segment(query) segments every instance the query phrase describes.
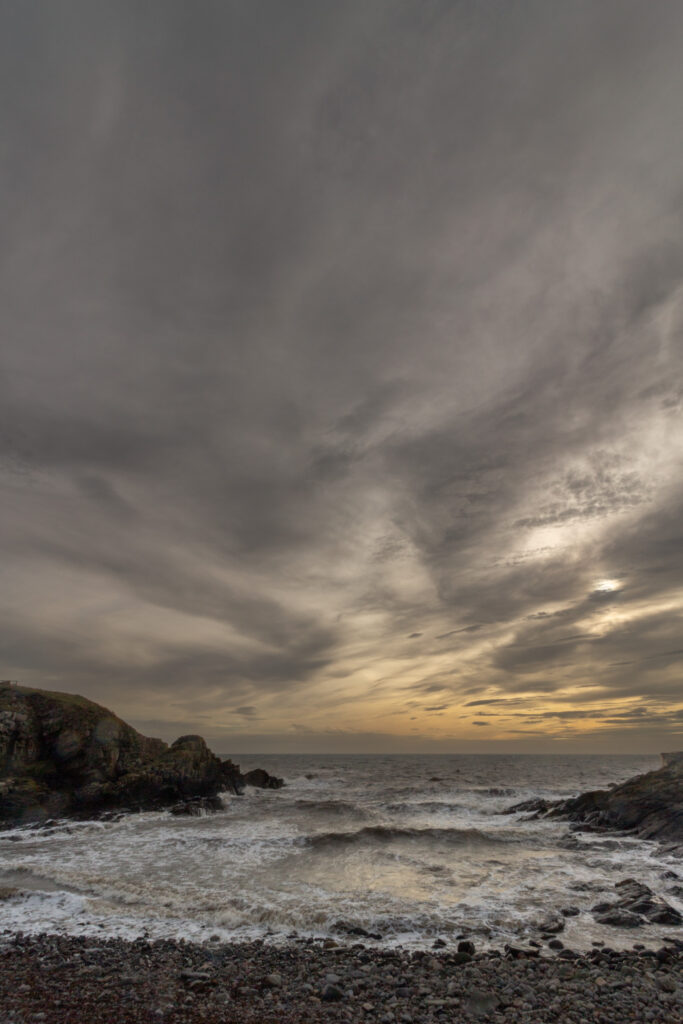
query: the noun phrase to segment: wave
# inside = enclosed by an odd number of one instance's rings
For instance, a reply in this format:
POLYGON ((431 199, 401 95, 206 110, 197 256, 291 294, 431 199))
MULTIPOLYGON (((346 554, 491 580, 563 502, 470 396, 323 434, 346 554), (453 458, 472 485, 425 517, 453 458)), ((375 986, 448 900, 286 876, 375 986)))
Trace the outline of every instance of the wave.
POLYGON ((367 842, 391 842, 402 839, 435 841, 454 843, 494 843, 509 842, 510 838, 473 828, 406 828, 375 825, 377 826, 367 826, 357 830, 344 832, 325 832, 306 837, 303 841, 306 846, 317 848, 344 846, 367 842))
POLYGON ((462 791, 484 797, 507 797, 515 795, 517 791, 516 789, 507 787, 471 787, 462 791))
POLYGON ((291 806, 298 810, 314 813, 337 815, 347 815, 352 814, 359 816, 366 817, 366 812, 356 804, 345 801, 329 799, 314 800, 298 799, 291 806))
POLYGON ((437 814, 441 813, 458 812, 470 809, 461 803, 457 803, 441 801, 415 801, 413 802, 398 802, 385 805, 385 810, 391 813, 406 814, 421 814, 432 813, 437 814))

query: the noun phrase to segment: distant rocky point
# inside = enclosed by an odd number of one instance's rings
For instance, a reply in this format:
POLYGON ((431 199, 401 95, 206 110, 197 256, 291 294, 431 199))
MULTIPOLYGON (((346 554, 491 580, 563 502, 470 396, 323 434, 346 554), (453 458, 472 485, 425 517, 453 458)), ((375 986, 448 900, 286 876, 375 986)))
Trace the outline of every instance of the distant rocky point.
POLYGON ((509 808, 509 812, 532 811, 534 816, 565 817, 585 830, 616 830, 629 832, 645 839, 655 839, 683 848, 683 751, 662 753, 662 766, 657 770, 638 776, 608 790, 591 791, 570 799, 556 802, 532 801, 509 808))
POLYGON ((0 682, 0 821, 15 825, 41 821, 62 816, 92 817, 108 811, 170 809, 177 813, 193 813, 220 808, 220 792, 242 793, 246 784, 278 789, 284 782, 259 769, 244 776, 233 762, 216 757, 200 736, 182 736, 170 746, 161 740, 146 737, 105 708, 83 697, 0 682))

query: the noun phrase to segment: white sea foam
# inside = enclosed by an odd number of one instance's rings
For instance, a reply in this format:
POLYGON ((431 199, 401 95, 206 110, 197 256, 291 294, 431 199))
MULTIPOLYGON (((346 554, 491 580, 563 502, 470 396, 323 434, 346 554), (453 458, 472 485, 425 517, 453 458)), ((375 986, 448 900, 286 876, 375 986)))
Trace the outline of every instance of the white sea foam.
POLYGON ((244 797, 230 800, 224 813, 198 818, 175 818, 165 812, 128 816, 117 822, 61 823, 57 827, 0 832, 0 885, 16 886, 16 895, 2 902, 2 928, 12 930, 205 939, 216 933, 223 939, 267 936, 278 942, 292 933, 344 936, 343 928, 361 927, 390 943, 419 944, 468 931, 493 944, 531 933, 548 912, 575 905, 582 913, 567 920, 566 940, 578 947, 600 937, 613 946, 634 941, 659 941, 663 930, 652 926, 623 934, 596 925, 589 911, 596 902, 613 898, 615 881, 635 875, 682 910, 681 901, 668 894, 664 871, 672 866, 655 845, 624 837, 570 834, 565 823, 554 821, 525 822, 500 812, 514 802, 541 795, 551 798, 617 781, 654 766, 652 758, 258 758, 267 769, 286 776, 288 787, 278 792, 248 789, 244 797))

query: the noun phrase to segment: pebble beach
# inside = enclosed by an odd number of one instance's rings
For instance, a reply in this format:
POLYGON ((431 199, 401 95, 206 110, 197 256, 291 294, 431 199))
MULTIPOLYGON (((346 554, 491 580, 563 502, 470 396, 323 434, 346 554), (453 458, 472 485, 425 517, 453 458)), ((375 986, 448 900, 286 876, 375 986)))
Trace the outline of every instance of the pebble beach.
POLYGON ((540 945, 481 952, 466 940, 429 951, 388 950, 303 940, 281 947, 260 942, 234 944, 108 939, 46 935, 25 936, 20 933, 4 938, 0 947, 0 1021, 4 1024, 144 1024, 157 1021, 172 1024, 318 1024, 322 1022, 374 1022, 378 1024, 471 1024, 472 1020, 497 1024, 625 1024, 676 1024, 683 1021, 683 941, 673 936, 658 949, 612 950, 604 946, 582 953, 540 945))

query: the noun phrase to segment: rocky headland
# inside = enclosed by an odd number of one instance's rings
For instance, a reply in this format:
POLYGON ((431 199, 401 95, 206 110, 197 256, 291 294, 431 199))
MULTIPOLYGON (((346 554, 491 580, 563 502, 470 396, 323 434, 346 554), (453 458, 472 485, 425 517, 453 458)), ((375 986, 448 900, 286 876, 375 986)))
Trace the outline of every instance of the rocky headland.
POLYGON ((656 770, 629 780, 611 789, 589 792, 563 802, 553 809, 552 814, 563 816, 583 827, 631 832, 644 839, 652 839, 672 844, 683 845, 683 751, 662 754, 662 767, 656 770))
POLYGON ((169 807, 176 813, 197 813, 221 808, 220 792, 240 794, 248 784, 278 789, 283 783, 262 771, 244 776, 231 760, 222 760, 212 753, 200 736, 182 736, 170 746, 161 740, 145 737, 106 708, 80 696, 0 683, 0 821, 14 826, 66 816, 89 817, 107 812, 151 810, 169 807))
POLYGON ((683 851, 683 751, 662 754, 662 765, 659 769, 633 778, 610 789, 590 791, 569 799, 557 801, 534 800, 511 806, 505 813, 530 812, 533 817, 556 817, 568 819, 579 829, 594 831, 618 831, 665 843, 673 850, 683 851))

